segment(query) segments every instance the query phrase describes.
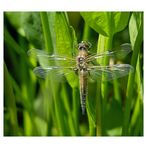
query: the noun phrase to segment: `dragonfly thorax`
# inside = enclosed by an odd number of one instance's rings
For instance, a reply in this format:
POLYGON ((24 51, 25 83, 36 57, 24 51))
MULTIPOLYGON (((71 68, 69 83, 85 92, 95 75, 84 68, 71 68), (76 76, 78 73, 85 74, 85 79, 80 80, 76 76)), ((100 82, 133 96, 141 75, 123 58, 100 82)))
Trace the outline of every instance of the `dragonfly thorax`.
POLYGON ((87 65, 86 58, 84 57, 78 56, 77 59, 77 69, 78 67, 79 71, 83 71, 81 70, 86 71, 87 71, 87 65))

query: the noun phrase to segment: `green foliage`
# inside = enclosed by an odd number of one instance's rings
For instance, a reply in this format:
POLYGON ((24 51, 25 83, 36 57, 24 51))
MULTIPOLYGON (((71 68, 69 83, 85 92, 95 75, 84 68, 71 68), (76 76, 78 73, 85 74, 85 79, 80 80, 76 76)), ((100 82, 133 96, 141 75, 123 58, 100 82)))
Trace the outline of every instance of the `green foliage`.
MULTIPOLYGON (((143 35, 143 12, 83 12, 79 13, 69 12, 4 12, 4 19, 5 23, 4 30, 4 41, 5 45, 4 50, 4 64, 4 135, 11 135, 16 136, 20 135, 27 136, 109 136, 119 136, 123 135, 138 136, 143 136, 143 53, 142 49, 143 35), (88 89, 88 95, 86 105, 87 114, 82 116, 80 105, 79 82, 78 78, 73 72, 69 75, 65 76, 65 82, 62 82, 60 78, 57 81, 53 80, 54 74, 43 80, 37 77, 33 72, 33 68, 39 64, 33 57, 27 55, 27 51, 32 48, 42 49, 52 54, 54 53, 71 57, 75 56, 77 53, 75 46, 77 44, 77 40, 87 40, 92 42, 93 46, 90 52, 98 53, 103 52, 109 49, 119 50, 117 46, 125 42, 130 42, 132 46, 132 53, 121 59, 113 62, 128 63, 134 67, 134 72, 125 77, 108 82, 89 82, 88 89)), ((43 58, 37 57, 40 65, 45 66, 46 63, 51 64, 50 62, 43 58)), ((110 59, 104 58, 100 64, 108 64, 109 60, 110 59)), ((58 65, 68 66, 69 63, 61 63, 54 61, 58 65)))
POLYGON ((39 13, 22 13, 22 18, 21 16, 22 23, 22 27, 25 33, 25 35, 27 39, 31 43, 37 48, 44 48, 44 42, 41 23, 41 19, 39 13))
MULTIPOLYGON (((132 135, 133 133, 133 128, 135 128, 136 125, 132 125, 134 126, 130 128, 129 127, 131 113, 132 103, 137 104, 138 108, 138 112, 134 113, 138 115, 136 115, 136 120, 139 120, 140 124, 138 124, 139 131, 142 135, 143 131, 141 130, 142 126, 142 121, 143 115, 142 117, 143 109, 143 101, 142 103, 143 95, 142 91, 143 89, 143 84, 141 68, 141 64, 139 64, 143 61, 139 60, 140 52, 140 50, 143 39, 142 40, 143 34, 143 13, 136 13, 136 12, 132 14, 129 24, 130 36, 131 44, 134 50, 131 61, 131 65, 134 67, 136 72, 129 75, 129 79, 127 87, 127 91, 126 96, 127 94, 127 99, 125 109, 124 119, 123 128, 123 135, 132 135), (135 98, 133 95, 134 91, 134 87, 133 86, 135 75, 137 75, 137 79, 139 80, 136 80, 137 86, 137 91, 138 97, 135 98), (141 117, 140 118, 140 119, 137 118, 141 117)), ((134 133, 138 133, 136 130, 134 133)), ((136 107, 133 107, 133 111, 134 109, 136 107)), ((134 117, 134 114, 133 115, 134 117)))
POLYGON ((128 12, 106 12, 108 13, 104 12, 88 12, 90 13, 86 12, 83 12, 81 13, 84 18, 84 19, 87 23, 91 27, 97 32, 100 34, 104 35, 105 36, 112 36, 116 33, 124 29, 126 26, 128 22, 129 16, 130 13, 128 12))

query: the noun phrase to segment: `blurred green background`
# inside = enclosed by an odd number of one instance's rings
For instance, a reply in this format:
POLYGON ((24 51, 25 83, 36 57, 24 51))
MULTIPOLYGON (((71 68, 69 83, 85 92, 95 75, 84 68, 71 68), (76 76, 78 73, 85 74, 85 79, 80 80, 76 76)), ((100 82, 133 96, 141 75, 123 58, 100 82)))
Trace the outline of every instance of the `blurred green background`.
POLYGON ((143 12, 4 12, 4 135, 7 136, 143 136, 143 44, 143 12), (94 82, 96 83, 89 83, 89 87, 88 96, 86 104, 86 114, 82 115, 80 106, 79 87, 77 79, 72 76, 64 83, 54 82, 51 78, 44 80, 37 77, 33 72, 33 68, 37 66, 38 62, 27 55, 27 50, 34 48, 45 50, 52 54, 53 53, 63 54, 67 56, 71 56, 76 53, 75 45, 82 40, 88 41, 93 45, 91 51, 93 53, 98 53, 110 49, 118 50, 119 45, 126 43, 130 43, 133 51, 125 58, 117 62, 131 64, 134 68, 134 72, 125 77, 112 81, 104 83, 94 82))

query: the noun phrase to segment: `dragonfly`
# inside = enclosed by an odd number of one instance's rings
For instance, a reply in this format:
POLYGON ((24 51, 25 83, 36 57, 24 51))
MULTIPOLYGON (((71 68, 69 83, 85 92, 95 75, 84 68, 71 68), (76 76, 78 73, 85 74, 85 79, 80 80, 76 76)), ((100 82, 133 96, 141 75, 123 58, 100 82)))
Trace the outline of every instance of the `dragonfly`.
POLYGON ((41 78, 45 78, 52 73, 53 79, 57 79, 61 81, 63 80, 61 78, 65 77, 73 73, 78 77, 79 81, 80 98, 82 114, 84 115, 85 114, 86 106, 86 100, 88 93, 88 79, 90 78, 93 80, 99 80, 108 81, 122 77, 127 75, 134 70, 132 66, 128 64, 116 64, 102 65, 98 63, 98 61, 105 57, 113 59, 114 58, 123 58, 131 52, 131 49, 130 44, 126 43, 121 45, 121 49, 119 50, 108 50, 102 53, 92 54, 88 53, 91 47, 91 43, 90 43, 86 41, 81 41, 77 46, 78 52, 77 56, 73 57, 69 57, 64 55, 52 54, 52 55, 42 50, 36 49, 32 49, 28 51, 28 54, 32 56, 37 58, 37 59, 41 64, 40 66, 36 67, 33 71, 37 76, 41 78))

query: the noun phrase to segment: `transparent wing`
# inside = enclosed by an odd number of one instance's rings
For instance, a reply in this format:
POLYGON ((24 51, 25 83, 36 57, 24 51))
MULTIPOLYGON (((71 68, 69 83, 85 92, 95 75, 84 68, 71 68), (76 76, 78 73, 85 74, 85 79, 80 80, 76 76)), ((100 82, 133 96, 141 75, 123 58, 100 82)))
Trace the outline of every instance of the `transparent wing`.
POLYGON ((59 81, 63 82, 66 81, 66 76, 75 74, 74 69, 75 71, 75 67, 66 67, 50 66, 45 68, 44 66, 44 68, 40 66, 35 68, 34 68, 33 72, 39 77, 41 78, 45 78, 44 79, 50 75, 52 79, 52 80, 59 81))
POLYGON ((111 50, 105 51, 104 53, 94 54, 96 55, 91 55, 87 58, 87 62, 94 61, 92 60, 100 59, 106 57, 113 57, 118 59, 122 59, 126 56, 131 52, 131 44, 127 43, 120 45, 120 49, 118 50, 113 51, 111 50))
POLYGON ((32 49, 27 52, 29 56, 35 59, 36 60, 38 60, 41 66, 47 66, 51 65, 53 66, 57 65, 61 66, 68 65, 66 66, 74 65, 76 63, 75 58, 72 58, 61 55, 56 55, 52 54, 52 55, 49 53, 45 51, 37 49, 32 49))
POLYGON ((107 81, 111 80, 125 76, 129 74, 129 72, 133 72, 134 70, 132 66, 128 64, 115 64, 117 65, 107 66, 91 66, 91 68, 89 68, 89 72, 91 79, 96 80, 100 80, 107 81))

